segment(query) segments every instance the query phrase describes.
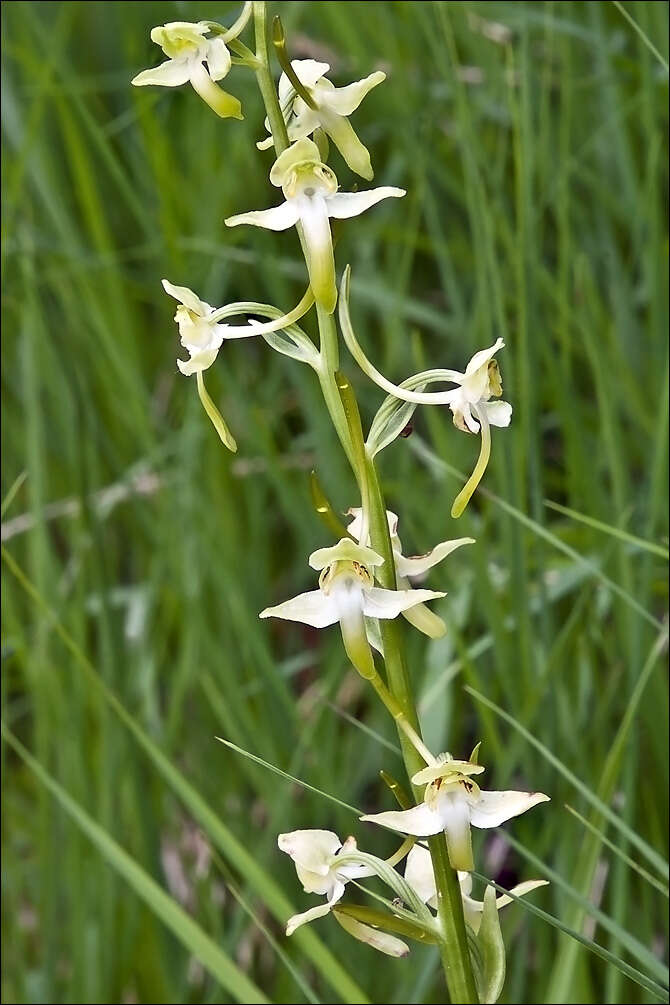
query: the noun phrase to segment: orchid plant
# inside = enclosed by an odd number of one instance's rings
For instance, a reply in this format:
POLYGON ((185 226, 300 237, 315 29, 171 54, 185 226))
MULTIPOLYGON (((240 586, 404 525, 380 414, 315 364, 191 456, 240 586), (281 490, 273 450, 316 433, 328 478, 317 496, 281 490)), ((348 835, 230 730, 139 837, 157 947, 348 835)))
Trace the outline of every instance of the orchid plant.
POLYGON ((364 99, 386 78, 381 70, 339 87, 328 78, 329 64, 312 59, 290 61, 281 22, 276 17, 270 34, 265 2, 246 3, 232 27, 209 21, 169 23, 152 29, 151 36, 168 60, 141 72, 131 81, 137 86, 175 87, 188 83, 220 118, 242 119, 241 102, 218 85, 233 69, 254 72, 264 107, 267 136, 256 141, 259 151, 273 150, 268 180, 283 193, 284 201, 271 208, 239 213, 225 220, 228 227, 249 225, 279 232, 295 226, 305 261, 308 287, 298 304, 287 311, 253 300, 214 307, 190 289, 163 279, 164 291, 177 302, 175 319, 186 358, 176 360, 182 375, 195 376, 199 397, 223 444, 234 452, 237 442, 204 385, 204 373, 214 365, 224 341, 260 337, 271 349, 311 367, 321 388, 324 403, 351 468, 358 496, 346 528, 323 497, 318 508, 339 539, 311 553, 308 564, 319 576, 317 588, 265 609, 259 616, 300 622, 318 629, 339 625, 345 652, 352 665, 382 701, 398 727, 405 765, 414 796, 410 800, 396 782, 389 786, 402 806, 364 815, 362 819, 404 835, 395 854, 386 860, 360 850, 353 835, 342 840, 329 829, 299 830, 279 835, 278 848, 292 859, 305 892, 326 899, 287 919, 287 936, 303 925, 332 916, 350 935, 384 954, 404 958, 409 952, 406 938, 437 945, 452 1002, 496 1002, 504 981, 504 951, 497 910, 544 884, 541 880, 525 881, 499 897, 489 885, 481 902, 471 896, 475 864, 470 828, 495 828, 549 798, 541 792, 483 790, 475 779, 485 770, 478 762, 478 745, 467 760, 432 754, 423 740, 397 618, 402 615, 412 628, 435 640, 446 633, 445 621, 426 603, 443 601, 446 592, 417 584, 457 549, 475 542, 470 536, 445 540, 423 555, 406 557, 398 532, 398 516, 387 510, 376 464, 377 454, 401 435, 419 404, 448 405, 456 428, 480 439, 479 459, 451 509, 454 519, 462 514, 484 473, 491 453, 491 427, 509 427, 513 407, 502 399, 502 380, 497 359, 503 340, 476 352, 463 369, 429 369, 393 383, 369 361, 354 331, 350 313, 350 268, 346 267, 339 285, 330 220, 352 219, 385 200, 404 197, 405 189, 383 185, 369 190, 341 191, 330 158, 330 140, 347 168, 369 182, 374 176, 370 154, 349 120, 364 99), (338 321, 343 341, 365 375, 387 394, 365 436, 351 383, 339 367, 338 321), (392 892, 392 899, 377 895, 383 910, 349 901, 346 887, 375 876, 392 892), (317 346, 298 323, 314 310, 320 336, 317 346), (273 49, 282 71, 276 86, 271 66, 273 49), (253 49, 241 37, 252 22, 253 49), (445 390, 426 391, 434 383, 453 385, 445 390), (404 861, 404 875, 395 867, 404 861))

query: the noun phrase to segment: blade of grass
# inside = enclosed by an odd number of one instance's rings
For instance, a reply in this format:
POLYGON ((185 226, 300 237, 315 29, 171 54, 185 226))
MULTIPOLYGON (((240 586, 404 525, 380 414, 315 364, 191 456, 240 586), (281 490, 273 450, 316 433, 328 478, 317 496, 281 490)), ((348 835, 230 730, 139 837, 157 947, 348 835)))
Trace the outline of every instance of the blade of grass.
POLYGON ((2 722, 1 726, 3 738, 21 758, 76 824, 89 838, 113 869, 117 871, 179 940, 223 987, 240 1003, 269 1003, 269 999, 262 992, 213 941, 200 927, 116 841, 87 814, 84 810, 41 765, 2 722))

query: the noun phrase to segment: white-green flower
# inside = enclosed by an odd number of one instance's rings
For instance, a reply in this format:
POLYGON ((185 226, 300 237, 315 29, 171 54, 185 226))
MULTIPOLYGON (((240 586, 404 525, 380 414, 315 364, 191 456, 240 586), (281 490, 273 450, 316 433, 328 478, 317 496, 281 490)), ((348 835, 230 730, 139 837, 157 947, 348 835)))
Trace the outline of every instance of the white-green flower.
POLYGON ((500 337, 492 346, 476 353, 469 362, 464 373, 454 373, 453 381, 459 385, 455 390, 444 393, 452 412, 454 424, 459 428, 477 435, 484 424, 502 427, 510 426, 512 406, 504 401, 490 401, 491 397, 499 398, 502 393, 502 385, 498 365, 494 358, 498 350, 504 347, 504 342, 500 337))
POLYGON ((166 292, 179 302, 174 318, 178 325, 182 346, 187 349, 190 357, 189 361, 176 360, 180 371, 187 376, 203 371, 211 366, 223 341, 265 335, 292 326, 313 304, 313 297, 309 289, 294 310, 264 323, 254 320, 244 325, 231 325, 220 322, 223 317, 248 312, 251 305, 231 304, 215 309, 188 288, 174 285, 164 278, 162 284, 166 292))
MULTIPOLYGON (((424 903, 437 910, 437 891, 430 853, 427 849, 419 845, 414 845, 407 858, 404 877, 424 903)), ((485 903, 472 898, 472 877, 468 871, 459 871, 458 875, 466 921, 475 934, 479 931, 485 903)), ((529 880, 515 886, 509 891, 513 896, 505 894, 496 897, 496 905, 499 909, 513 902, 514 896, 521 897, 533 890, 548 884, 546 880, 529 880)))
POLYGON ((326 896, 327 902, 288 919, 286 934, 290 935, 302 925, 327 915, 331 909, 343 896, 346 884, 350 879, 372 876, 374 872, 366 866, 355 864, 339 866, 338 855, 357 849, 354 837, 348 837, 344 844, 334 832, 316 829, 307 829, 278 835, 278 847, 292 858, 305 892, 326 896))
POLYGON ((156 67, 142 71, 133 78, 132 84, 136 86, 153 85, 175 87, 189 82, 204 101, 221 117, 243 118, 239 100, 222 89, 215 83, 227 75, 231 67, 231 56, 223 37, 219 35, 207 37, 211 30, 207 22, 173 22, 151 29, 151 39, 162 48, 168 59, 156 67))
MULTIPOLYGON (((282 73, 279 83, 279 98, 289 137, 292 142, 311 135, 319 127, 330 137, 351 169, 367 180, 371 180, 374 175, 368 150, 362 143, 348 120, 348 116, 356 110, 369 92, 386 78, 385 72, 377 71, 360 80, 343 87, 336 87, 325 76, 330 68, 328 63, 307 59, 292 61, 290 65, 312 101, 313 108, 297 93, 287 75, 282 73)), ((269 138, 258 143, 260 150, 272 146, 273 139, 269 138)), ((266 128, 270 131, 269 123, 266 119, 266 128)))
MULTIPOLYGON (((343 844, 335 833, 327 830, 308 829, 281 834, 278 838, 278 847, 292 858, 299 879, 305 892, 326 896, 326 902, 290 918, 287 923, 286 932, 288 937, 301 926, 325 916, 337 905, 345 891, 345 885, 349 880, 369 877, 375 874, 375 870, 367 865, 350 863, 341 865, 343 857, 357 850, 356 840, 350 835, 343 844)), ((408 954, 408 947, 398 939, 353 919, 343 917, 338 919, 345 929, 356 938, 391 956, 400 957, 408 954)))
POLYGON ((306 247, 307 262, 312 290, 318 303, 331 314, 334 309, 337 298, 333 249, 329 218, 345 219, 357 216, 383 199, 404 196, 406 192, 399 188, 385 186, 365 192, 339 193, 336 177, 330 168, 323 164, 316 143, 304 137, 292 145, 278 157, 270 172, 270 179, 273 185, 282 188, 286 201, 279 206, 263 211, 254 211, 233 216, 225 221, 228 226, 247 224, 275 231, 282 231, 300 223, 306 247))
POLYGON ((474 869, 470 826, 486 829, 499 826, 506 821, 525 812, 539 803, 548 801, 549 797, 542 793, 529 793, 517 791, 483 791, 471 777, 484 771, 484 767, 476 764, 476 750, 469 761, 454 760, 449 754, 442 755, 436 764, 426 767, 413 776, 412 781, 415 785, 426 785, 423 802, 407 810, 385 812, 360 818, 402 833, 422 837, 445 832, 451 868, 468 872, 474 869))
MULTIPOLYGON (((474 543, 474 539, 467 537, 441 542, 426 554, 419 556, 404 556, 402 552, 402 543, 398 535, 398 517, 394 512, 387 511, 387 520, 390 534, 396 573, 396 584, 399 590, 412 590, 411 580, 424 575, 432 568, 446 558, 454 551, 464 545, 474 543)), ((431 638, 439 638, 445 634, 446 628, 444 621, 422 603, 403 612, 403 616, 415 627, 431 638)), ((363 512, 361 508, 351 508, 348 512, 352 519, 347 528, 348 532, 360 543, 367 544, 367 534, 365 542, 360 540, 363 529, 363 512)))
POLYGON ((306 624, 316 628, 323 628, 339 622, 346 651, 354 666, 365 676, 370 676, 371 655, 365 629, 365 617, 387 619, 393 619, 403 612, 428 600, 444 597, 444 593, 425 590, 389 590, 374 586, 374 569, 383 563, 383 558, 369 548, 357 544, 349 538, 343 538, 335 546, 315 551, 309 558, 310 567, 320 572, 318 590, 304 593, 284 603, 261 611, 260 618, 277 617, 306 624))
POLYGON ((188 351, 190 357, 188 361, 177 360, 177 366, 184 375, 189 376, 203 371, 212 365, 226 336, 227 325, 220 323, 216 320, 217 310, 201 299, 189 288, 174 285, 164 278, 162 284, 166 292, 179 302, 174 318, 178 326, 182 346, 188 351))

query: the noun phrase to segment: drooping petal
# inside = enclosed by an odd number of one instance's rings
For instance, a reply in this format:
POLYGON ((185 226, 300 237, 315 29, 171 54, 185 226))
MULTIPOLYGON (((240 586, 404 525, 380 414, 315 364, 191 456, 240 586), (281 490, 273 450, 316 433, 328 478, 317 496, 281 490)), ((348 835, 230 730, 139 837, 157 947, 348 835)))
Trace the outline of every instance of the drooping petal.
POLYGON ((132 79, 131 84, 135 86, 142 86, 153 85, 173 87, 182 85, 190 80, 191 70, 190 60, 183 60, 169 59, 156 67, 143 70, 132 79))
POLYGON ((212 365, 217 358, 219 347, 210 347, 194 352, 191 356, 189 360, 185 361, 179 359, 175 360, 181 373, 186 376, 190 376, 194 374, 201 373, 212 365))
POLYGON ((417 836, 429 836, 439 833, 443 830, 443 823, 441 814, 424 802, 405 811, 390 811, 369 815, 365 815, 359 818, 363 821, 368 821, 401 833, 417 836))
POLYGON ((207 41, 206 59, 210 77, 214 82, 224 78, 228 73, 231 67, 231 58, 230 53, 225 43, 220 37, 216 37, 207 41))
POLYGON ((419 845, 414 845, 407 856, 405 871, 405 878, 423 902, 434 908, 437 906, 437 891, 431 857, 427 849, 419 845))
POLYGON ((230 118, 243 119, 241 105, 238 99, 221 88, 213 81, 201 62, 196 62, 191 65, 190 81, 194 89, 216 114, 223 118, 230 118))
POLYGON ((402 616, 414 627, 428 637, 432 639, 438 639, 444 637, 447 631, 447 627, 444 620, 423 604, 418 605, 402 612, 402 616))
POLYGON ((316 906, 300 914, 295 915, 288 920, 286 927, 286 935, 290 936, 301 926, 325 916, 330 913, 331 908, 330 904, 327 903, 316 906))
POLYGON ((376 587, 364 590, 364 612, 367 616, 385 619, 391 619, 396 617, 401 613, 426 601, 445 597, 445 593, 426 590, 388 590, 376 587))
POLYGON ((225 224, 230 227, 246 224, 274 231, 283 231, 296 224, 299 217, 298 206, 294 200, 289 200, 277 207, 261 211, 256 211, 235 215, 226 219, 225 224))
POLYGON ((437 545, 429 552, 424 555, 407 557, 400 555, 396 555, 396 569, 400 575, 408 577, 415 577, 423 574, 440 562, 457 549, 467 544, 476 543, 470 536, 448 541, 442 542, 437 545))
POLYGON ((342 219, 355 217, 386 198, 401 198, 407 193, 403 189, 390 186, 383 186, 378 188, 363 192, 351 193, 335 193, 327 197, 328 215, 333 218, 342 219))
POLYGON ((361 80, 342 87, 337 87, 324 93, 321 90, 322 85, 317 88, 317 95, 328 107, 341 116, 347 116, 357 109, 367 94, 375 87, 386 79, 386 74, 381 71, 376 71, 361 80))
POLYGON ((485 402, 482 406, 491 425, 498 427, 506 427, 510 425, 512 414, 512 407, 509 403, 502 401, 495 401, 493 402, 485 402))
POLYGON ((211 306, 200 300, 194 292, 188 288, 174 285, 164 278, 161 282, 166 293, 167 293, 194 313, 203 317, 211 310, 211 306))
POLYGON ((354 918, 339 911, 334 912, 336 919, 348 934, 360 941, 367 944, 386 955, 396 958, 402 958, 409 954, 409 947, 399 939, 361 922, 354 918))
POLYGON ((329 204, 318 191, 312 196, 302 195, 297 199, 307 252, 310 283, 316 300, 328 313, 332 313, 335 307, 337 295, 332 239, 329 221, 329 204))
POLYGON ((480 791, 477 797, 472 799, 470 806, 470 816, 472 824, 476 827, 485 829, 498 826, 506 821, 523 813, 540 803, 549 801, 550 797, 540 792, 531 793, 509 790, 511 791, 480 791))
POLYGON ((196 379, 198 396, 205 411, 208 417, 212 423, 223 445, 232 452, 237 452, 237 444, 219 410, 211 397, 205 388, 202 370, 196 370, 196 379))
POLYGON ((337 608, 330 597, 326 596, 322 591, 318 590, 301 594, 277 606, 264 609, 260 614, 259 618, 276 617, 286 620, 300 622, 316 628, 323 628, 334 624, 339 620, 337 608))
POLYGON ((320 118, 321 126, 333 142, 352 171, 369 181, 374 177, 369 151, 361 141, 347 118, 329 111, 322 111, 320 118))
POLYGON ((438 810, 446 836, 449 858, 452 868, 468 872, 474 870, 474 863, 471 840, 470 819, 470 808, 464 796, 459 792, 445 792, 438 795, 438 810))

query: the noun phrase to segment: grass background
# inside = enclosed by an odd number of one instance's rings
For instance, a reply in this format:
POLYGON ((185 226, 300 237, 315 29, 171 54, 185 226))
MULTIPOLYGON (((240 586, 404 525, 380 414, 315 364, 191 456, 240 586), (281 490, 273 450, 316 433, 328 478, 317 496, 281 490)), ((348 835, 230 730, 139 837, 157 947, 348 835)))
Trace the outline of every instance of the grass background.
MULTIPOLYGON (((208 1002, 265 1000, 241 983, 245 973, 272 1001, 443 1002, 435 952, 419 946, 406 961, 387 961, 349 939, 330 918, 287 943, 277 919, 311 904, 276 845, 277 832, 309 825, 356 833, 365 850, 389 854, 393 839, 357 822, 351 811, 214 742, 215 734, 367 812, 392 806, 378 770, 401 773, 392 726, 344 661, 338 634, 257 620, 258 610, 312 586, 305 556, 330 540, 309 500, 308 471, 314 466, 337 511, 358 502, 312 374, 254 340, 225 346, 207 382, 240 444, 235 458, 225 452, 173 361, 179 345, 160 277, 191 286, 212 303, 248 298, 293 307, 306 283, 294 235, 224 229, 224 216, 277 201, 266 180, 271 156, 255 150, 263 118, 252 74, 236 69, 225 83, 242 100, 247 120, 220 122, 189 88, 133 90, 131 75, 158 59, 149 28, 172 19, 233 18, 238 8, 218 3, 19 3, 3 4, 3 496, 24 472, 2 521, 8 554, 35 586, 32 598, 5 566, 2 694, 6 726, 37 758, 32 767, 3 743, 3 1002, 208 1002)), ((405 185, 409 195, 342 226, 337 263, 353 267, 352 309, 359 336, 380 370, 397 381, 425 364, 462 367, 474 350, 503 335, 502 375, 515 418, 509 431, 494 431, 493 458, 482 490, 457 525, 448 516, 461 471, 470 471, 477 448, 441 408, 419 410, 410 439, 397 441, 381 458, 382 476, 410 553, 465 533, 478 539, 433 573, 427 585, 450 593, 437 607, 451 631, 436 643, 405 632, 428 743, 463 754, 481 737, 489 787, 539 787, 553 802, 477 841, 479 870, 503 884, 547 874, 552 881, 531 903, 662 984, 666 920, 663 872, 647 849, 667 849, 667 686, 659 642, 667 608, 667 109, 667 4, 627 3, 644 39, 615 3, 280 3, 292 56, 326 57, 339 84, 383 67, 389 76, 355 114, 354 124, 373 154, 377 183, 405 185), (463 687, 481 692, 513 717, 506 720, 463 687), (547 501, 575 510, 602 527, 551 508, 547 501), (588 817, 595 833, 565 809, 566 803, 588 817), (593 795, 614 809, 606 821, 593 795)), ((514 904, 504 912, 508 973, 504 1002, 642 1002, 659 998, 539 916, 514 904)), ((368 423, 383 397, 362 378, 342 348, 368 423)), ((336 152, 331 159, 343 188, 354 182, 336 152)))

